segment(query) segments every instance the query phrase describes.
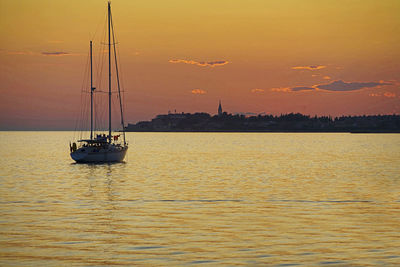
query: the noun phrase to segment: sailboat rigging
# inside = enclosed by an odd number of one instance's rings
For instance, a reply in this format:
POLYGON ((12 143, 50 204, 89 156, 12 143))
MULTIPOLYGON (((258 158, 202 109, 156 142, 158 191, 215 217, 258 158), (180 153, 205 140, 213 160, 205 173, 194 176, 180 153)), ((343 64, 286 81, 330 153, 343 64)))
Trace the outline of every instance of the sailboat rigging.
POLYGON ((111 3, 108 1, 108 84, 108 135, 102 134, 97 134, 94 138, 93 116, 94 112, 93 107, 93 96, 96 89, 93 85, 92 41, 90 41, 90 121, 90 139, 81 139, 76 141, 80 144, 79 146, 74 142, 70 147, 70 154, 72 159, 79 163, 106 162, 119 162, 123 161, 128 149, 128 145, 126 141, 121 94, 115 42, 115 37, 111 11, 111 3), (111 74, 112 52, 114 53, 115 69, 118 91, 118 95, 120 108, 122 129, 123 143, 119 142, 118 141, 120 135, 112 135, 111 112, 112 83, 111 74), (110 42, 112 38, 113 43, 110 42), (111 47, 113 44, 113 50, 111 47))

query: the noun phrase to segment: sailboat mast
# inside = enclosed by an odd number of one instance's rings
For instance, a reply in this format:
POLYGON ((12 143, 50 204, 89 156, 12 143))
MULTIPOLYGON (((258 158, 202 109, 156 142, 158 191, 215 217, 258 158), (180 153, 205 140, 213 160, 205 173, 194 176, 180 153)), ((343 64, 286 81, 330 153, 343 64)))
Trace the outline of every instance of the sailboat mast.
POLYGON ((111 28, 110 30, 111 26, 111 3, 109 0, 108 5, 108 48, 109 66, 109 132, 108 136, 109 140, 108 140, 110 144, 111 142, 111 28))
POLYGON ((91 83, 90 81, 91 91, 91 124, 90 139, 93 140, 93 89, 94 91, 93 84, 93 76, 92 59, 92 41, 90 41, 90 77, 91 83))
POLYGON ((120 107, 121 120, 122 130, 123 135, 124 145, 126 145, 125 128, 124 123, 123 110, 121 93, 120 86, 119 74, 118 67, 117 59, 116 44, 114 29, 113 21, 111 15, 111 21, 112 37, 114 50, 114 54, 115 66, 118 90, 118 95, 120 107))

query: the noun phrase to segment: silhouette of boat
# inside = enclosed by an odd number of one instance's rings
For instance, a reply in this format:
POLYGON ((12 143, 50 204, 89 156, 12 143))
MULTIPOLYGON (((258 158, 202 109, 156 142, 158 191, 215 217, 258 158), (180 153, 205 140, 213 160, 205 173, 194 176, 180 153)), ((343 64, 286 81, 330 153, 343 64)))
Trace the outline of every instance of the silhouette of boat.
POLYGON ((119 162, 123 161, 128 149, 128 145, 125 138, 122 101, 119 78, 114 30, 111 12, 111 3, 108 1, 108 13, 107 17, 108 21, 108 134, 97 134, 94 137, 93 120, 93 95, 96 89, 93 85, 93 74, 92 51, 92 41, 90 41, 90 106, 91 104, 90 113, 90 138, 77 140, 76 142, 70 143, 70 155, 72 159, 79 163, 98 163, 119 162), (121 117, 122 130, 119 134, 115 135, 112 134, 111 123, 111 95, 112 97, 111 64, 113 59, 115 62, 115 70, 118 88, 118 94, 121 117), (120 141, 120 136, 122 132, 122 141, 120 141), (113 52, 114 57, 110 56, 113 52))

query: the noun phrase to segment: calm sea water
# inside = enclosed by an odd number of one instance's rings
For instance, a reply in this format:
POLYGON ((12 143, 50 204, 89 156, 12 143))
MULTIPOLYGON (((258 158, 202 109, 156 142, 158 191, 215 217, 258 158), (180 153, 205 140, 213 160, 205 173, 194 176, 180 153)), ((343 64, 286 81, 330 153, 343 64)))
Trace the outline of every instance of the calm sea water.
POLYGON ((130 265, 141 266, 175 265, 248 266, 258 265, 277 266, 394 266, 400 263, 400 134, 362 134, 200 133, 127 133, 130 144, 126 163, 96 165, 76 164, 70 159, 68 143, 73 134, 69 132, 0 132, 0 266, 103 266, 130 265))

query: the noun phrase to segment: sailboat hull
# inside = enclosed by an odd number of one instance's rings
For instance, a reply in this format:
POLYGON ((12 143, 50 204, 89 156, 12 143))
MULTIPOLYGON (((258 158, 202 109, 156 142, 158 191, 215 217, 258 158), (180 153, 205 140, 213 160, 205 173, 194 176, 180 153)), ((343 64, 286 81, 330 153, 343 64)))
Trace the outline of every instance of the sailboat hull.
POLYGON ((124 159, 128 149, 127 145, 126 147, 113 148, 109 149, 99 149, 101 150, 90 148, 81 148, 76 151, 71 153, 71 158, 78 163, 101 163, 118 162, 122 162, 124 159))

